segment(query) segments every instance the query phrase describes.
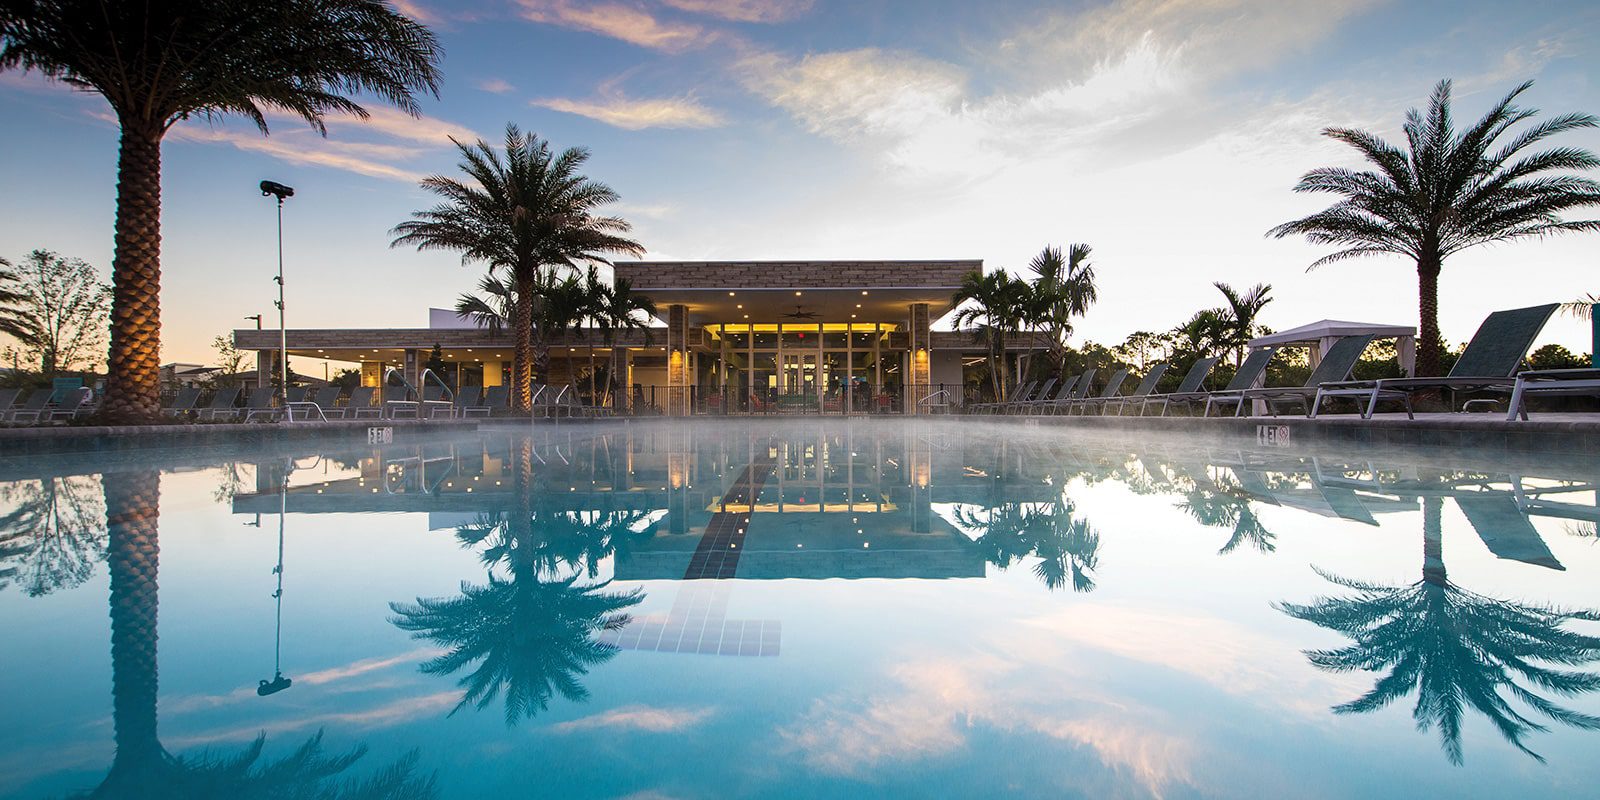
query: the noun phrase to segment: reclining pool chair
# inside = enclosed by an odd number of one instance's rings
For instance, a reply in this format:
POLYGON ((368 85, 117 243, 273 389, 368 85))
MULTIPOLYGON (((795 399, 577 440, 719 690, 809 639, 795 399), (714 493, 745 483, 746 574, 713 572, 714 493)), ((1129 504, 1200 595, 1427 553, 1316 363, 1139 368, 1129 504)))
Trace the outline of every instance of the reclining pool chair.
POLYGON ((1270 360, 1277 352, 1277 347, 1267 346, 1253 351, 1246 357, 1233 377, 1223 389, 1216 392, 1198 392, 1185 396, 1173 395, 1168 397, 1168 403, 1180 403, 1185 405, 1202 404, 1208 409, 1212 397, 1232 395, 1249 388, 1263 376, 1270 360))
POLYGON ((1136 403, 1142 404, 1169 368, 1169 364, 1161 363, 1152 367, 1130 394, 1106 399, 1101 403, 1101 414, 1113 406, 1117 409, 1117 416, 1121 415, 1124 407, 1136 403))
POLYGON ((1037 387, 1029 397, 1016 396, 1003 407, 1003 413, 1015 413, 1023 410, 1035 403, 1049 397, 1057 382, 1056 378, 1049 378, 1037 387))
POLYGON ((196 412, 198 418, 203 419, 215 420, 220 417, 232 418, 237 416, 237 410, 235 406, 241 393, 241 389, 237 387, 228 387, 214 391, 210 404, 196 412))
POLYGON ((1056 399, 1069 395, 1072 391, 1078 378, 1074 376, 1061 381, 1057 386, 1053 395, 1049 392, 1044 392, 1034 399, 1019 405, 1019 410, 1026 414, 1038 414, 1048 409, 1050 404, 1056 399))
MULTIPOLYGON (((969 408, 979 413, 996 413, 1007 403, 998 400, 994 401, 974 404, 969 408)), ((1037 382, 1030 382, 1016 386, 1010 394, 1010 397, 1015 398, 1021 395, 1030 394, 1037 382)))
POLYGON ((20 422, 26 420, 32 422, 37 422, 53 401, 56 393, 54 389, 48 388, 37 388, 32 390, 24 402, 9 409, 4 413, 3 420, 10 422, 20 422))
POLYGON ((1322 356, 1321 360, 1303 385, 1298 387, 1247 388, 1234 393, 1216 393, 1207 399, 1205 415, 1209 416, 1212 405, 1232 404, 1234 408, 1234 416, 1243 416, 1246 403, 1255 400, 1264 401, 1270 414, 1277 417, 1277 402, 1298 402, 1309 417, 1322 384, 1347 380, 1357 361, 1375 337, 1371 334, 1340 337, 1322 356))
POLYGON ((1065 407, 1070 411, 1071 404, 1087 396, 1092 387, 1096 369, 1091 368, 1080 374, 1075 380, 1075 385, 1070 393, 1061 393, 1048 405, 1051 415, 1058 414, 1065 407))
POLYGON ((1118 395, 1126 381, 1129 372, 1128 368, 1118 368, 1110 377, 1098 396, 1087 396, 1079 398, 1069 405, 1068 409, 1069 413, 1075 413, 1075 409, 1081 410, 1082 413, 1087 414, 1091 408, 1102 409, 1103 404, 1118 395))
POLYGON ((1559 306, 1547 305, 1494 312, 1485 319, 1446 377, 1397 378, 1358 382, 1342 381, 1323 384, 1313 402, 1310 417, 1316 417, 1324 398, 1350 397, 1365 401, 1361 413, 1362 419, 1370 419, 1379 400, 1396 399, 1404 402, 1409 419, 1414 417, 1412 402, 1414 393, 1437 389, 1451 392, 1451 407, 1456 392, 1493 392, 1510 395, 1515 385, 1514 374, 1548 319, 1559 306))
POLYGON ((1197 396, 1203 399, 1204 393, 1202 387, 1204 381, 1219 360, 1216 356, 1197 360, 1185 374, 1176 388, 1171 392, 1148 395, 1140 400, 1139 412, 1142 417, 1150 404, 1161 403, 1161 416, 1165 415, 1169 402, 1178 397, 1180 403, 1188 403, 1189 399, 1197 396))
POLYGON ((180 389, 171 406, 162 409, 162 413, 166 416, 177 416, 194 411, 201 395, 201 389, 194 387, 180 389))

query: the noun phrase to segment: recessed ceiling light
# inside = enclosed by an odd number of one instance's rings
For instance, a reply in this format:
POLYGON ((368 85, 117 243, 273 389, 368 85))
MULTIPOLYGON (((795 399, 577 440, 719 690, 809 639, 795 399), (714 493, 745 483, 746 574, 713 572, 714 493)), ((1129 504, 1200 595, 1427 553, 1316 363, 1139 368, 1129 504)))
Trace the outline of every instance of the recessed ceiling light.
POLYGON ((736 304, 736 308, 741 309, 743 308, 742 304, 736 304))
POLYGON ((863 290, 861 293, 863 296, 868 295, 868 291, 867 290, 863 290))
POLYGON ((800 296, 802 295, 802 291, 797 290, 795 293, 796 296, 800 296))
POLYGON ((732 291, 731 291, 727 293, 730 297, 736 295, 736 293, 732 291))

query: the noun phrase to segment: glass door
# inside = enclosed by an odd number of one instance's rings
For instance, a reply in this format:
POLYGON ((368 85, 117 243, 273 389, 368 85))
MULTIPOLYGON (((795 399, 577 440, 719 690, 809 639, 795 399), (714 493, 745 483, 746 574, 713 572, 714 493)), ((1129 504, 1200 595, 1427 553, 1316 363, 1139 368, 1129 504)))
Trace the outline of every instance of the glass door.
POLYGON ((817 355, 813 353, 785 353, 782 358, 783 362, 783 391, 793 410, 799 411, 812 409, 815 405, 817 394, 817 355))

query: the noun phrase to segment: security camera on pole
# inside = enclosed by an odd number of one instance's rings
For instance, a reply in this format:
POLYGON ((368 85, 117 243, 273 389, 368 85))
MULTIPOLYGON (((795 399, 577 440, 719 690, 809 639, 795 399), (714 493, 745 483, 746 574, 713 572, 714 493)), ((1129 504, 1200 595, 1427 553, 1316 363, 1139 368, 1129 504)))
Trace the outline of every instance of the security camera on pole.
POLYGON ((284 293, 282 219, 283 200, 294 195, 294 188, 271 181, 263 180, 258 184, 263 196, 275 196, 277 201, 278 273, 275 279, 278 285, 278 299, 276 303, 280 319, 280 383, 277 394, 280 409, 287 410, 288 369, 287 357, 284 293))

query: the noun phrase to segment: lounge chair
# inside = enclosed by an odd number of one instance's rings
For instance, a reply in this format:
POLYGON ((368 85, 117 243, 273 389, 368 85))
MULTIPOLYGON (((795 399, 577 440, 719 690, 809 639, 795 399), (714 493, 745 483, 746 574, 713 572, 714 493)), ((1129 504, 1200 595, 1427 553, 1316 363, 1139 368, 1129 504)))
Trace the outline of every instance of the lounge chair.
POLYGON ((1196 398, 1204 399, 1202 388, 1204 381, 1219 360, 1216 356, 1197 360, 1185 374, 1173 392, 1148 395, 1140 401, 1140 415, 1142 416, 1150 404, 1159 402, 1161 406, 1161 415, 1165 416, 1169 403, 1175 400, 1186 405, 1196 398))
POLYGON ((1208 409, 1211 397, 1231 395, 1252 387, 1263 375, 1272 357, 1276 355, 1278 348, 1267 346, 1253 351, 1247 356, 1226 386, 1217 392, 1198 392, 1182 395, 1175 393, 1167 397, 1168 404, 1177 403, 1187 405, 1204 403, 1208 409))
POLYGON ((1086 415, 1091 407, 1099 407, 1119 394, 1126 380, 1129 370, 1125 368, 1119 368, 1109 378, 1100 395, 1096 396, 1086 396, 1079 398, 1068 406, 1069 415, 1075 408, 1081 408, 1086 415))
POLYGON ((80 387, 67 391, 55 406, 48 409, 44 417, 47 421, 54 421, 58 419, 73 419, 81 415, 89 413, 92 408, 93 391, 86 387, 80 387))
POLYGON ((1528 420, 1525 404, 1528 395, 1551 396, 1600 396, 1600 369, 1592 368, 1537 370, 1519 373, 1515 379, 1507 417, 1507 421, 1528 420))
MULTIPOLYGON (((992 402, 974 404, 972 408, 983 413, 997 413, 1011 401, 1001 401, 997 400, 992 402)), ((1038 385, 1036 381, 1030 381, 1014 388, 1010 395, 1013 400, 1019 397, 1030 396, 1034 387, 1038 385)))
POLYGON ((398 418, 403 413, 408 413, 412 416, 419 416, 420 402, 409 399, 412 391, 406 386, 384 385, 381 391, 381 403, 380 416, 392 419, 398 418))
POLYGON ((453 416, 463 418, 468 416, 470 410, 482 406, 482 394, 484 389, 480 386, 470 385, 461 387, 457 391, 453 399, 453 416))
POLYGON ((1020 405, 1020 409, 1023 413, 1032 414, 1040 413, 1047 409, 1054 400, 1070 395, 1076 385, 1078 376, 1074 376, 1059 383, 1053 395, 1049 392, 1042 393, 1034 399, 1026 403, 1020 405))
POLYGON ((508 407, 509 393, 510 387, 505 385, 490 386, 483 390, 481 401, 463 408, 463 416, 491 416, 497 411, 503 410, 508 407))
POLYGON ((1109 398, 1103 401, 1101 410, 1102 414, 1113 405, 1117 408, 1117 416, 1121 415, 1124 407, 1134 403, 1142 404, 1144 400, 1152 391, 1169 367, 1167 363, 1161 363, 1152 367, 1135 388, 1133 392, 1127 395, 1109 398))
POLYGON ((46 388, 36 388, 30 393, 26 401, 22 404, 11 408, 5 412, 4 420, 10 422, 22 422, 25 417, 28 421, 37 422, 46 411, 53 400, 55 395, 55 390, 46 388))
POLYGON ((240 389, 236 387, 218 389, 213 395, 210 404, 196 412, 198 418, 214 420, 220 416, 237 417, 237 411, 235 406, 241 393, 240 389))
POLYGON ((193 412, 197 405, 202 392, 199 388, 191 387, 180 389, 172 405, 163 409, 163 415, 174 417, 193 412))
POLYGON ((383 417, 383 408, 373 405, 377 387, 359 386, 352 389, 343 413, 342 418, 361 419, 365 417, 379 418, 383 417))
POLYGON ((258 417, 274 420, 282 413, 283 409, 276 404, 277 394, 277 388, 270 387, 260 387, 252 391, 242 412, 244 421, 248 422, 258 417))
POLYGON ((4 419, 5 415, 11 410, 21 392, 19 388, 10 388, 6 389, 0 389, 0 419, 4 419))
POLYGON ((441 412, 447 417, 454 416, 454 409, 453 394, 451 399, 446 399, 446 387, 438 385, 427 385, 422 388, 421 405, 419 416, 429 419, 436 418, 441 412))
POLYGON ((1514 374, 1548 319, 1560 305, 1547 305, 1493 312, 1485 319, 1446 377, 1398 378, 1364 382, 1339 381, 1322 386, 1313 404, 1311 416, 1316 416, 1324 399, 1343 396, 1366 400, 1361 418, 1370 419, 1380 399, 1397 399, 1403 401, 1409 418, 1414 418, 1412 403, 1414 393, 1437 389, 1448 390, 1453 394, 1460 392, 1496 392, 1509 395, 1515 388, 1514 374))
POLYGON ((1299 402, 1309 417, 1323 384, 1347 380, 1357 361, 1375 337, 1371 334, 1340 337, 1322 356, 1321 360, 1303 385, 1299 387, 1248 388, 1232 393, 1216 393, 1208 397, 1205 412, 1208 417, 1211 406, 1232 403, 1235 416, 1242 416, 1246 403, 1255 400, 1263 400, 1271 416, 1277 416, 1277 403, 1289 401, 1299 402))
POLYGON ((1005 404, 1003 411, 1008 414, 1024 409, 1032 404, 1050 396, 1057 382, 1056 378, 1050 378, 1036 388, 1030 397, 1017 397, 1005 404))
POLYGON ((305 399, 308 393, 308 387, 289 387, 286 392, 286 402, 293 403, 305 402, 305 399))
POLYGON ((1092 387, 1096 369, 1091 368, 1085 371, 1077 378, 1075 387, 1070 394, 1058 394, 1057 398, 1048 405, 1052 414, 1059 414, 1062 408, 1066 408, 1070 411, 1071 404, 1087 396, 1092 387))

